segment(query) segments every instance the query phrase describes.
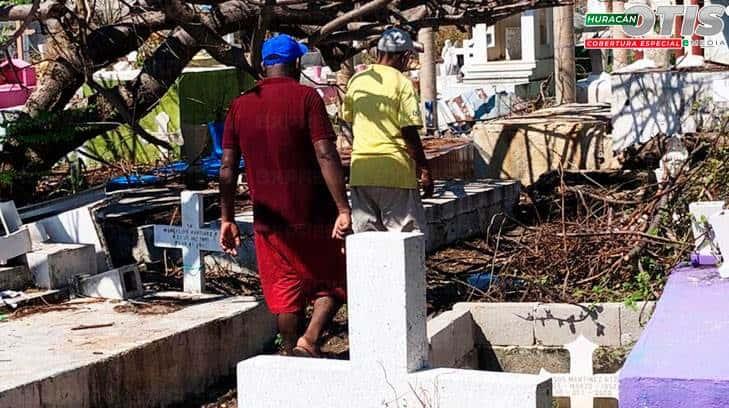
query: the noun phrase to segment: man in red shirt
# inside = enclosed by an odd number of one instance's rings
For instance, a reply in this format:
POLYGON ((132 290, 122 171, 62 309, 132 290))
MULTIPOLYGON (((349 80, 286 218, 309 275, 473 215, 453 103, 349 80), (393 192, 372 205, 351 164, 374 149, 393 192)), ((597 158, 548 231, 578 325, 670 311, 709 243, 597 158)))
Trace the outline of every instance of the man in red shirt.
POLYGON ((315 90, 299 84, 299 59, 306 51, 306 47, 284 34, 268 40, 263 46, 262 55, 266 78, 255 87, 232 102, 225 124, 220 186, 222 218, 221 245, 226 252, 235 255, 241 243, 240 232, 234 218, 234 192, 236 188, 238 162, 242 153, 245 158, 248 185, 253 203, 255 244, 260 278, 265 300, 271 312, 277 315, 279 330, 284 340, 284 352, 302 356, 319 356, 318 342, 322 332, 346 297, 345 263, 342 240, 351 230, 351 212, 346 195, 344 175, 335 143, 336 138, 322 100, 315 90), (310 323, 301 336, 305 307, 312 300, 314 307, 310 323))

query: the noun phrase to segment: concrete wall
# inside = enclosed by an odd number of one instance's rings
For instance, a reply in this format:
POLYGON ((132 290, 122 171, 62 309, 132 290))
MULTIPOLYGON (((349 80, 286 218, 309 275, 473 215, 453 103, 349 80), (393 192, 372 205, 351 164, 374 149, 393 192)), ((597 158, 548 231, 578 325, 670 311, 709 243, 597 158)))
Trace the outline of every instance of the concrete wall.
POLYGON ((474 175, 474 168, 473 164, 475 156, 475 147, 471 144, 459 146, 430 159, 428 161, 432 177, 435 179, 445 180, 450 179, 472 179, 474 175))
POLYGON ((423 200, 428 227, 426 236, 427 240, 426 248, 429 252, 446 245, 487 232, 492 225, 498 225, 499 215, 505 213, 509 214, 519 201, 519 184, 512 181, 498 181, 480 180, 482 181, 465 182, 461 181, 437 182, 435 195, 431 198, 423 200))
POLYGON ((525 187, 531 185, 544 173, 557 169, 561 166, 566 169, 603 169, 613 165, 612 142, 610 137, 608 113, 602 106, 568 105, 563 107, 538 111, 524 117, 501 120, 475 127, 472 136, 479 153, 476 163, 476 177, 503 178, 520 181, 525 187))
POLYGON ((620 151, 634 144, 646 142, 660 133, 669 135, 694 132, 698 129, 711 126, 711 112, 717 109, 726 109, 729 105, 729 71, 722 70, 700 72, 658 71, 612 74, 612 96, 613 150, 620 151))
POLYGON ((453 306, 456 312, 469 311, 476 326, 476 345, 505 346, 562 346, 575 340, 580 334, 598 345, 614 347, 632 345, 640 336, 655 307, 653 301, 630 306, 620 303, 580 304, 500 303, 460 303, 453 306))

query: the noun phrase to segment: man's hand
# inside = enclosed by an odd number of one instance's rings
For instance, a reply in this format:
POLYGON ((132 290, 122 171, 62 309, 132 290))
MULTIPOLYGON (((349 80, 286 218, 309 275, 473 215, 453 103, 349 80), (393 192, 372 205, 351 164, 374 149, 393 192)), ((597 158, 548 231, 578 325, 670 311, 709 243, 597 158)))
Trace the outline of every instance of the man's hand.
POLYGON ((423 191, 423 198, 429 198, 433 196, 434 192, 434 183, 428 169, 421 169, 421 176, 420 181, 423 191))
POLYGON ((221 225, 220 234, 220 244, 225 253, 233 256, 237 256, 238 252, 237 250, 242 244, 241 234, 238 225, 234 222, 228 222, 224 221, 221 225))
POLYGON ((334 227, 332 233, 332 238, 343 240, 348 235, 352 233, 352 223, 351 214, 348 212, 340 212, 335 222, 334 227))

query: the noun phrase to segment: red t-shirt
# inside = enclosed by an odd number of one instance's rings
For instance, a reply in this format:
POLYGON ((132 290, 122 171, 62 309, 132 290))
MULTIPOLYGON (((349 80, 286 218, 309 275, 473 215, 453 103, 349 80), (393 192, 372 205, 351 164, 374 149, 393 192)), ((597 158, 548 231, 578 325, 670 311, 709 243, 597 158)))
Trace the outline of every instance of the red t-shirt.
POLYGON ((305 231, 329 233, 337 213, 336 205, 327 188, 315 154, 314 143, 321 140, 336 140, 335 136, 322 99, 314 89, 300 84, 292 78, 270 78, 262 81, 252 90, 240 96, 232 102, 226 121, 223 139, 223 148, 240 150, 245 158, 247 177, 254 209, 254 227, 256 231, 305 231))

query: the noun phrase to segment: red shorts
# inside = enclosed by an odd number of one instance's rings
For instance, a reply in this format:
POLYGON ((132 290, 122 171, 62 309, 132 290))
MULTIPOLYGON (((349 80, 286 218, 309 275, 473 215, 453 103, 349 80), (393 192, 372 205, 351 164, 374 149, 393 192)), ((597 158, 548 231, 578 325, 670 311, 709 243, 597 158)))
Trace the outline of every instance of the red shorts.
POLYGON ((255 247, 260 279, 265 301, 273 314, 296 313, 304 309, 311 300, 326 296, 332 296, 342 302, 346 301, 346 262, 342 250, 344 243, 321 233, 285 232, 255 232, 255 247))

